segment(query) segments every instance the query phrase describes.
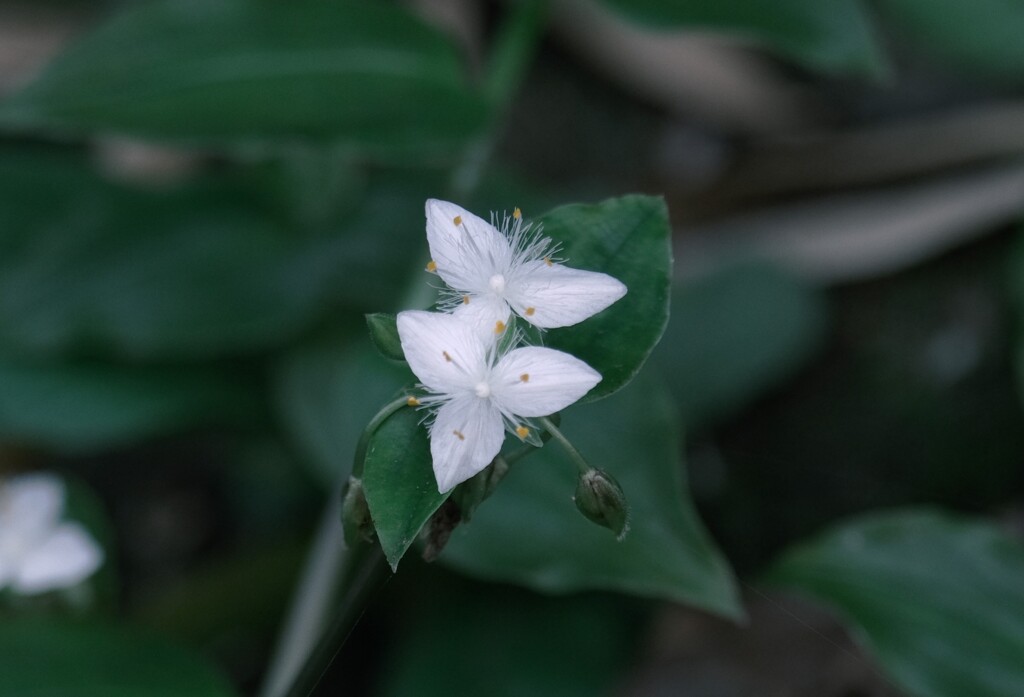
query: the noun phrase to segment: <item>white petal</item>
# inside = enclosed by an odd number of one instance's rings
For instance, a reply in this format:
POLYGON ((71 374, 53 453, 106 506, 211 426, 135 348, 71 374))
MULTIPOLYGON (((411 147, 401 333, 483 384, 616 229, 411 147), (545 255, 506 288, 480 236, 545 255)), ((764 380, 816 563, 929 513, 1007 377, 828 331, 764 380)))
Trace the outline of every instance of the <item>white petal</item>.
POLYGON ((574 325, 600 312, 625 295, 627 291, 626 286, 616 279, 603 273, 574 269, 557 264, 549 264, 542 259, 522 266, 509 286, 507 297, 514 310, 531 324, 543 328, 554 328, 574 325))
POLYGON ((62 480, 54 475, 42 473, 33 473, 19 476, 0 482, 0 524, 9 534, 16 535, 23 540, 47 535, 57 524, 64 506, 65 490, 62 480))
POLYGON ((472 326, 478 336, 485 342, 491 342, 503 332, 508 323, 511 311, 507 303, 501 298, 492 294, 471 296, 468 303, 463 303, 456 306, 452 314, 464 322, 472 326))
POLYGON ((504 438, 504 428, 501 416, 490 400, 473 396, 466 396, 454 399, 441 407, 431 428, 430 441, 434 472, 439 492, 445 492, 478 473, 488 465, 499 452, 504 438))
POLYGON ((437 266, 437 274, 453 289, 473 293, 481 293, 487 291, 490 277, 507 269, 512 253, 508 242, 503 235, 488 222, 452 203, 431 199, 426 202, 426 232, 432 260, 437 266))
POLYGON ((13 591, 24 594, 32 594, 76 585, 87 578, 99 568, 103 559, 103 551, 84 528, 76 523, 66 523, 59 526, 43 544, 26 556, 11 584, 13 591))
POLYGON ((449 394, 463 390, 471 390, 485 372, 487 365, 487 345, 482 342, 472 326, 449 314, 420 311, 403 311, 397 315, 397 326, 405 358, 413 372, 428 389, 441 394, 449 394))
POLYGON ((491 387, 495 405, 505 413, 525 417, 537 417, 552 414, 575 402, 583 396, 602 379, 600 374, 584 362, 566 353, 552 349, 537 347, 523 347, 512 351, 499 361, 492 375, 491 387))

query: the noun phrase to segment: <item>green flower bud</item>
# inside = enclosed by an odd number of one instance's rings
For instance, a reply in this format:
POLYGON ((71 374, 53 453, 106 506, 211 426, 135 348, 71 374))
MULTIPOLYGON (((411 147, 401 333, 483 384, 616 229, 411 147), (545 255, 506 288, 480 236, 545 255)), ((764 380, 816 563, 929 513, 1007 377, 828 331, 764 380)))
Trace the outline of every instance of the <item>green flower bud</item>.
POLYGON ((360 540, 371 542, 375 539, 375 532, 361 478, 351 477, 346 485, 343 495, 342 510, 341 514, 345 541, 350 549, 360 540))
POLYGON ((574 500, 579 511, 591 521, 611 530, 620 542, 628 532, 628 505, 621 487, 611 475, 599 469, 590 469, 579 476, 574 500))

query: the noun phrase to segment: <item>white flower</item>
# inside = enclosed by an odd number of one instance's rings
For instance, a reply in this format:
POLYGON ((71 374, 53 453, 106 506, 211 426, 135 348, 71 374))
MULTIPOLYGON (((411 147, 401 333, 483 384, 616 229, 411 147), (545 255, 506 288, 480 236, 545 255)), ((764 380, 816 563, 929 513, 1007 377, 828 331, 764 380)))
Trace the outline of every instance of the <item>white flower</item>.
POLYGON ((56 476, 45 474, 28 474, 0 481, 0 589, 9 585, 14 592, 27 595, 78 585, 102 565, 103 551, 79 523, 61 521, 65 495, 64 485, 56 476))
POLYGON ((577 401, 601 380, 601 375, 585 363, 566 353, 542 347, 520 347, 502 354, 497 342, 483 338, 474 328, 455 315, 406 310, 398 314, 397 325, 404 353, 411 368, 430 395, 420 400, 423 405, 438 408, 430 429, 430 444, 435 476, 440 492, 445 492, 484 469, 500 451, 507 428, 524 441, 533 435, 528 418, 549 415, 577 401))
POLYGON ((501 230, 453 203, 431 199, 426 202, 427 236, 432 259, 427 268, 436 273, 459 295, 454 311, 473 323, 483 332, 502 331, 512 311, 537 328, 552 328, 570 326, 580 322, 603 310, 626 294, 626 286, 607 274, 569 268, 554 261, 552 242, 533 233, 529 225, 524 226, 519 209, 501 221, 501 230))

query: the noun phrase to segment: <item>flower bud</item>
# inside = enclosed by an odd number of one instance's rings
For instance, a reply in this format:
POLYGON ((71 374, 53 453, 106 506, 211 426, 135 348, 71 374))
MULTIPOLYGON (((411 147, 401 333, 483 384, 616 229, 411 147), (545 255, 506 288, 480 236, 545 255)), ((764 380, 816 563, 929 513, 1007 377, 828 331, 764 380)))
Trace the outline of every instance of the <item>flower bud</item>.
POLYGON ((345 541, 348 547, 352 547, 360 540, 371 542, 375 539, 375 532, 362 482, 359 478, 351 477, 346 485, 343 497, 341 514, 345 541))
POLYGON ((611 475, 599 469, 590 469, 579 476, 574 500, 579 511, 591 521, 611 530, 621 542, 628 531, 628 505, 621 487, 611 475))

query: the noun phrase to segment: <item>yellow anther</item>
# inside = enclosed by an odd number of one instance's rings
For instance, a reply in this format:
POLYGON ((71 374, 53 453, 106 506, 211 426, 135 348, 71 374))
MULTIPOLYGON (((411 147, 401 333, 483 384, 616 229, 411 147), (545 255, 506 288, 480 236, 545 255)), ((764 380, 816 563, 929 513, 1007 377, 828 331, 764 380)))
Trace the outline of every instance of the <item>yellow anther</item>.
POLYGON ((530 432, 528 428, 524 426, 518 426, 516 429, 516 434, 522 439, 527 438, 530 432))
POLYGON ((453 434, 461 441, 465 441, 465 437, 463 433, 456 429, 457 430, 453 430, 453 434))
POLYGON ((410 395, 407 400, 407 405, 411 407, 416 407, 420 405, 420 401, 416 398, 410 395))
POLYGON ((522 215, 521 211, 519 207, 516 207, 513 212, 513 218, 518 219, 516 220, 521 219, 522 215))
POLYGON ((462 303, 468 305, 470 302, 470 296, 468 295, 463 295, 462 298, 462 303))
POLYGON ((520 375, 520 381, 525 383, 528 382, 530 377, 528 373, 524 373, 520 375))
POLYGON ((444 357, 447 362, 452 362, 453 359, 447 351, 442 351, 444 357))
POLYGON ((546 256, 545 258, 544 256, 544 261, 547 266, 553 266, 553 262, 551 258, 546 256))
POLYGON ((499 335, 505 331, 507 325, 502 321, 498 320, 495 326, 494 332, 499 335))
POLYGON ((433 273, 437 271, 437 264, 434 260, 430 260, 426 266, 426 271, 433 273))
POLYGON ((525 315, 529 317, 529 316, 533 316, 535 314, 536 308, 532 307, 527 307, 525 310, 525 315))
POLYGON ((459 226, 462 224, 462 220, 461 216, 456 216, 453 220, 455 226, 459 226))

